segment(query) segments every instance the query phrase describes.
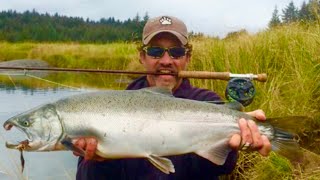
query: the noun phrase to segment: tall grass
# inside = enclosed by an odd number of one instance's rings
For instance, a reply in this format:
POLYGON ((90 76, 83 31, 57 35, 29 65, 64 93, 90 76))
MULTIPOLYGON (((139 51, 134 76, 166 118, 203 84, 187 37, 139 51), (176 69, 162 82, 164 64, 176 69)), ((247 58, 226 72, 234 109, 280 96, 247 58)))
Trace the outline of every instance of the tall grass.
MULTIPOLYGON (((265 83, 256 82, 257 94, 256 99, 250 107, 254 108, 261 108, 265 110, 267 114, 280 116, 285 115, 311 115, 319 113, 320 95, 319 97, 320 77, 320 28, 316 26, 294 24, 281 27, 254 35, 243 35, 233 39, 223 40, 207 40, 195 41, 194 46, 194 57, 191 64, 190 69, 220 71, 228 71, 236 73, 259 73, 266 72, 269 80, 265 83)), ((219 92, 224 92, 225 86, 221 86, 221 82, 213 81, 194 81, 197 85, 211 89, 215 89, 219 92)))
MULTIPOLYGON (((96 45, 98 44, 56 43, 20 43, 18 44, 2 42, 0 45, 0 61, 6 61, 14 59, 40 59, 49 63, 52 67, 75 68, 102 69, 126 69, 129 63, 137 61, 136 45, 132 43, 113 43, 96 45), (17 57, 13 55, 17 53, 17 57)), ((115 81, 126 81, 125 77, 120 75, 116 76, 107 76, 102 74, 84 73, 79 74, 75 73, 61 73, 57 74, 50 74, 46 79, 68 85, 69 86, 80 87, 109 88, 124 88, 124 83, 115 83, 115 81)), ((45 82, 32 79, 25 79, 20 83, 25 84, 30 84, 30 82, 38 87, 43 87, 51 85, 45 82)), ((11 82, 11 80, 6 77, 0 77, 3 82, 11 82)))
MULTIPOLYGON (((263 109, 269 117, 298 115, 312 117, 316 123, 320 124, 320 28, 318 24, 290 24, 251 35, 243 33, 228 39, 223 40, 207 38, 191 39, 194 48, 192 61, 189 66, 189 70, 223 71, 229 71, 233 73, 267 73, 269 80, 265 83, 255 82, 257 93, 254 102, 246 110, 263 109)), ((13 44, 2 42, 0 46, 0 60, 21 59, 21 58, 40 59, 47 61, 53 66, 59 67, 78 68, 123 69, 142 69, 139 63, 135 44, 127 43, 116 43, 100 45, 90 44, 67 44, 53 43, 41 44, 29 43, 13 44)), ((263 158, 255 153, 241 153, 237 168, 232 175, 225 178, 250 179, 280 179, 319 178, 320 157, 306 151, 309 164, 304 166, 292 166, 289 161, 273 153, 267 158, 263 158), (316 162, 310 160, 318 159, 316 162)), ((192 83, 196 86, 214 90, 223 97, 227 82, 211 80, 192 80, 192 83)), ((73 85, 87 79, 93 79, 88 84, 93 87, 96 82, 91 74, 75 81, 75 77, 62 75, 58 78, 53 80, 73 85)), ((314 139, 313 143, 314 151, 320 153, 320 139, 314 139)), ((103 82, 101 86, 105 87, 108 82, 103 82)), ((317 128, 309 131, 319 131, 317 128)), ((103 81, 104 77, 97 76, 103 81)), ((314 132, 319 136, 320 132, 314 132)), ((296 126, 303 126, 302 123, 296 126)))
POLYGON ((101 44, 99 45, 95 44, 59 43, 44 43, 40 44, 32 43, 21 43, 17 44, 2 42, 0 45, 0 61, 5 61, 15 59, 40 59, 48 62, 52 66, 56 67, 75 68, 90 68, 113 69, 125 69, 127 64, 131 61, 138 59, 135 52, 135 44, 129 43, 119 43, 101 44))
MULTIPOLYGON (((320 153, 320 134, 319 130, 320 116, 320 32, 319 25, 313 24, 292 24, 267 31, 261 32, 255 35, 242 34, 231 39, 220 40, 214 39, 198 39, 194 40, 194 57, 189 68, 194 70, 229 71, 235 73, 267 73, 268 77, 268 81, 264 83, 255 82, 257 94, 254 101, 246 110, 262 109, 266 112, 267 117, 299 115, 313 118, 319 129, 312 129, 318 138, 311 140, 314 152, 320 153)), ((293 167, 282 158, 274 154, 271 157, 262 159, 260 156, 250 156, 250 161, 241 161, 246 158, 246 153, 240 153, 240 159, 236 171, 231 177, 243 179, 285 179, 316 178, 320 179, 319 166, 320 168, 320 156, 311 156, 311 152, 305 152, 306 159, 316 159, 319 161, 311 163, 313 166, 307 165, 299 167, 293 167), (318 173, 312 174, 315 169, 318 173)), ((193 83, 201 87, 205 87, 216 91, 223 96, 226 85, 226 82, 206 80, 194 80, 193 83)), ((305 124, 297 124, 297 126, 303 127, 305 124)))

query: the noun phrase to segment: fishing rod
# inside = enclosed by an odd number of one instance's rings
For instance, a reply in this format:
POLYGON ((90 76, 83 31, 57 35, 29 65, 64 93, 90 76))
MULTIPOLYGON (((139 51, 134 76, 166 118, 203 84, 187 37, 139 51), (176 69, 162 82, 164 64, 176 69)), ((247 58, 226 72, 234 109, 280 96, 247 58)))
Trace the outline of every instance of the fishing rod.
POLYGON ((27 67, 17 66, 13 67, 7 66, 0 66, 0 69, 5 70, 19 70, 30 71, 34 70, 39 71, 46 71, 67 72, 79 72, 100 73, 121 74, 127 74, 148 75, 170 75, 177 76, 181 78, 185 78, 206 79, 213 79, 226 80, 228 81, 233 78, 244 78, 252 80, 256 80, 260 82, 266 82, 268 76, 264 73, 260 74, 235 74, 228 72, 221 72, 199 71, 180 71, 177 73, 164 73, 148 71, 137 71, 117 70, 113 70, 91 69, 85 69, 65 68, 61 68, 39 67, 27 67))
POLYGON ((261 82, 266 82, 268 76, 264 73, 260 74, 235 74, 228 72, 221 72, 199 71, 180 71, 176 73, 167 73, 147 71, 138 71, 116 70, 90 69, 65 68, 47 67, 22 66, 8 66, 0 65, 0 74, 2 70, 23 70, 25 75, 26 75, 28 71, 44 71, 67 72, 92 73, 99 73, 122 74, 126 74, 149 75, 171 75, 176 76, 182 78, 209 79, 216 79, 229 81, 228 82, 225 93, 226 98, 230 101, 237 101, 246 106, 252 102, 255 95, 255 87, 251 80, 255 80, 261 82))

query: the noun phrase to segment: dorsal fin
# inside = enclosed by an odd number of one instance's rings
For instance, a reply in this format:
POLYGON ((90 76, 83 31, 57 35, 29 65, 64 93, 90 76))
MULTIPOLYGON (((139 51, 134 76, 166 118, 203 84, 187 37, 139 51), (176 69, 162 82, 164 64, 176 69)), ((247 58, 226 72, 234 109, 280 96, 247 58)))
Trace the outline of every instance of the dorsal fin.
POLYGON ((226 103, 225 105, 229 108, 234 110, 241 111, 243 112, 245 108, 244 107, 241 103, 237 101, 233 101, 233 102, 226 103))
POLYGON ((205 101, 205 102, 213 104, 222 105, 223 105, 229 108, 230 109, 236 110, 239 111, 244 111, 244 107, 241 103, 236 101, 230 102, 225 101, 221 100, 217 100, 215 101, 205 101))
POLYGON ((223 105, 229 102, 227 101, 219 100, 215 100, 213 101, 203 101, 205 102, 213 104, 223 105))
POLYGON ((161 87, 150 87, 141 89, 143 91, 155 94, 165 95, 169 96, 173 96, 171 90, 169 88, 161 87))

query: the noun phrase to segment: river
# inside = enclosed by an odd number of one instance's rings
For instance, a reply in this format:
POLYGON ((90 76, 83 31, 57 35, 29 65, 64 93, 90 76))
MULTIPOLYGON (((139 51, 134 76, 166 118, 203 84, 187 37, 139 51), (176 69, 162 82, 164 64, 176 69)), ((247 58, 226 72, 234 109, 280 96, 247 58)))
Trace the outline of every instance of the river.
MULTIPOLYGON (((4 128, 0 128, 0 170, 0 179, 71 179, 75 179, 75 174, 77 162, 77 158, 69 151, 63 152, 24 152, 25 164, 25 168, 23 174, 21 174, 20 155, 19 151, 8 149, 4 145, 7 140, 12 140, 18 137, 19 140, 25 139, 24 134, 20 132, 15 128, 10 131, 5 132, 4 128)), ((33 89, 19 87, 9 88, 4 85, 0 85, 0 118, 1 124, 10 117, 47 102, 53 101, 63 97, 84 92, 87 90, 76 90, 63 88, 33 89)))
MULTIPOLYGON (((8 149, 5 146, 5 142, 9 141, 14 143, 18 140, 22 140, 26 139, 24 133, 20 132, 16 128, 12 128, 10 131, 6 131, 3 127, 0 127, 0 180, 7 179, 30 179, 34 180, 53 179, 75 179, 76 168, 77 164, 77 157, 74 156, 71 151, 45 152, 24 152, 25 165, 24 172, 21 174, 20 152, 16 150, 8 149)), ((60 99, 61 98, 72 95, 91 91, 97 89, 87 88, 68 88, 58 85, 53 86, 47 82, 41 82, 41 88, 32 86, 39 85, 38 80, 27 78, 23 78, 17 82, 14 78, 12 83, 2 82, 0 80, 0 123, 1 125, 9 118, 13 116, 37 106, 60 99), (19 82, 31 81, 30 85, 20 84, 19 82)), ((108 85, 108 90, 113 85, 117 87, 118 89, 126 86, 118 76, 106 81, 103 77, 104 83, 108 85), (119 81, 121 85, 119 87, 119 81)), ((73 78, 70 82, 74 82, 73 78)), ((88 81, 93 82, 89 78, 88 81)))

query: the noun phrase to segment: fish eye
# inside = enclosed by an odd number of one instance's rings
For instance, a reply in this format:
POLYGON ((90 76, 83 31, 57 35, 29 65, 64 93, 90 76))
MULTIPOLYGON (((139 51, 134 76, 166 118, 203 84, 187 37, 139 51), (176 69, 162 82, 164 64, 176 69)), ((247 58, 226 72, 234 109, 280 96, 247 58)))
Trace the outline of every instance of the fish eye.
POLYGON ((20 124, 22 124, 22 126, 29 127, 30 125, 29 121, 24 121, 20 124))

